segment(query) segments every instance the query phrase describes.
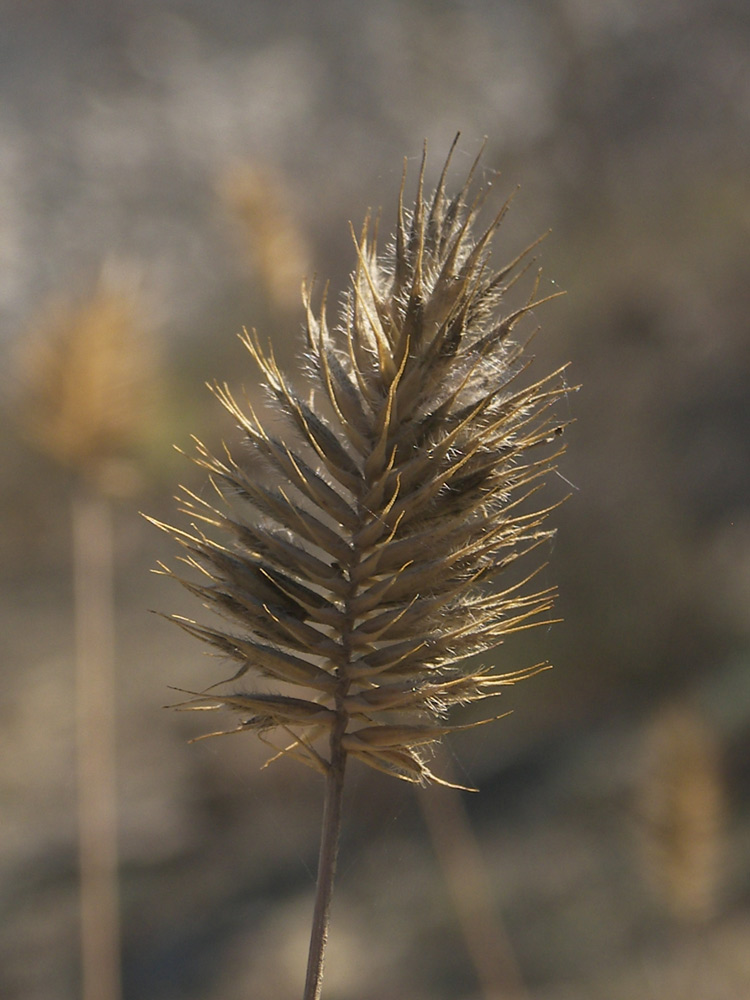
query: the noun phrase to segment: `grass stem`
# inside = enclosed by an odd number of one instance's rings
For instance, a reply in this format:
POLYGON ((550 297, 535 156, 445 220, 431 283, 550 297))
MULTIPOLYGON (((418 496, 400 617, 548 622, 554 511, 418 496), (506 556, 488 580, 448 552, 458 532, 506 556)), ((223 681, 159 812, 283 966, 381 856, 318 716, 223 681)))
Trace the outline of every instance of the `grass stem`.
POLYGON ((82 975, 82 1000, 119 1000, 121 995, 119 906, 117 874, 117 843, 116 824, 113 568, 111 511, 109 500, 82 488, 72 501, 76 653, 76 712, 82 975))
POLYGON ((334 729, 331 738, 331 760, 326 777, 326 787, 314 909, 305 986, 303 1000, 320 1000, 324 964, 330 917, 330 908, 337 861, 341 824, 344 779, 346 760, 346 754, 341 745, 341 741, 346 722, 344 717, 343 725, 334 729))

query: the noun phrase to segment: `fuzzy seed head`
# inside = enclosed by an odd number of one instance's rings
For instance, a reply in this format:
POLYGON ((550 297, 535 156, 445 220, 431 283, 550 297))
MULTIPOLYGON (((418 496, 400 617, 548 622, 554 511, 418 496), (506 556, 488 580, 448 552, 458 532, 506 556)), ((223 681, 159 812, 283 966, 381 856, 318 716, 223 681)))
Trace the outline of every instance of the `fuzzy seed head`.
POLYGON ((234 731, 254 730, 278 751, 325 773, 331 762, 325 741, 370 766, 409 781, 438 780, 425 763, 432 743, 462 727, 447 723, 449 709, 497 696, 504 688, 545 668, 545 663, 504 675, 466 659, 496 648, 509 633, 541 623, 552 606, 553 590, 528 587, 534 572, 504 583, 509 565, 550 538, 545 511, 527 503, 560 453, 553 405, 566 391, 560 371, 535 380, 527 378, 528 360, 513 337, 516 325, 540 303, 537 278, 521 306, 507 308, 508 291, 528 268, 526 251, 500 270, 490 266, 490 246, 508 205, 477 235, 477 216, 490 187, 472 195, 476 161, 463 188, 451 199, 445 192, 449 155, 434 194, 425 198, 423 157, 414 209, 404 209, 402 183, 395 236, 381 257, 369 217, 355 242, 356 266, 338 329, 327 326, 325 299, 317 311, 306 289, 306 393, 298 392, 254 333, 242 338, 285 425, 278 433, 265 426, 248 401, 239 401, 227 385, 215 385, 214 393, 242 429, 249 453, 215 455, 197 441, 194 459, 211 478, 220 499, 215 505, 184 490, 182 507, 195 526, 188 531, 161 524, 184 548, 188 576, 164 569, 221 616, 223 622, 207 625, 179 618, 178 624, 235 662, 231 685, 246 677, 253 690, 196 694, 182 709, 236 709, 242 718, 234 731), (259 690, 270 681, 277 694, 259 690))
POLYGON ((19 411, 25 436, 41 451, 107 493, 126 492, 137 479, 126 461, 142 434, 153 401, 155 384, 155 359, 139 319, 136 298, 124 282, 115 284, 102 278, 90 296, 76 305, 59 301, 48 304, 19 347, 19 411))

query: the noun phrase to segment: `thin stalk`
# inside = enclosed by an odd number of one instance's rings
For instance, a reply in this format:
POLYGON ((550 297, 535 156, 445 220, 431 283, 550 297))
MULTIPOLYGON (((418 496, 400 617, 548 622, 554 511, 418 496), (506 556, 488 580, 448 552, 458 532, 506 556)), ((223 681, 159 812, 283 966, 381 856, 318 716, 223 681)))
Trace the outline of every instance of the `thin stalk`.
POLYGON ((120 940, 116 834, 114 652, 113 573, 111 509, 107 499, 82 489, 72 500, 76 663, 76 718, 82 986, 82 1000, 119 1000, 121 995, 120 940))
MULTIPOLYGON (((530 1000, 512 947, 504 928, 494 909, 490 895, 488 872, 459 791, 455 789, 441 789, 437 796, 430 788, 419 790, 418 797, 436 855, 454 903, 456 915, 485 1000, 530 1000)), ((442 774, 450 780, 455 780, 448 755, 440 749, 435 753, 439 760, 442 774)))
POLYGON ((335 727, 331 737, 331 759, 326 778, 326 787, 318 868, 316 892, 305 986, 303 1000, 320 1000, 324 964, 330 917, 330 908, 337 861, 342 812, 343 790, 346 759, 346 753, 341 746, 341 740, 346 727, 346 715, 340 725, 335 727))

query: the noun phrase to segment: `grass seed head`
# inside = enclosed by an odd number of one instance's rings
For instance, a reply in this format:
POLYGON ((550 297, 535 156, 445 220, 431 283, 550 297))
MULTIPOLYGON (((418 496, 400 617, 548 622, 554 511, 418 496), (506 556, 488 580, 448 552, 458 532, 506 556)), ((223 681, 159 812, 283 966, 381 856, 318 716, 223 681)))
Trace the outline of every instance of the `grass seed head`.
POLYGON ((473 192, 477 163, 455 196, 447 193, 449 156, 433 194, 424 195, 425 158, 420 168, 416 203, 407 211, 401 182, 395 235, 381 255, 370 219, 354 239, 356 264, 338 328, 329 328, 324 300, 316 310, 310 290, 304 289, 306 315, 305 392, 300 392, 253 333, 243 338, 283 424, 268 428, 248 401, 239 401, 227 385, 214 386, 215 395, 241 428, 249 454, 214 454, 198 442, 194 458, 216 487, 215 504, 185 492, 182 507, 195 525, 189 532, 161 524, 183 548, 189 577, 167 570, 224 619, 211 627, 178 618, 178 625, 222 651, 235 664, 231 681, 246 677, 255 690, 197 697, 193 708, 224 707, 244 714, 239 730, 254 729, 266 739, 278 737, 277 751, 325 772, 327 751, 313 745, 323 737, 372 767, 416 783, 435 779, 424 761, 431 745, 456 728, 444 722, 451 708, 494 696, 545 665, 498 676, 473 659, 501 644, 508 634, 547 621, 555 592, 509 578, 514 562, 550 538, 546 509, 534 505, 535 494, 560 453, 555 404, 566 391, 561 371, 530 379, 529 360, 515 334, 520 323, 544 301, 537 274, 519 305, 518 279, 531 270, 530 248, 502 268, 492 264, 490 249, 508 205, 503 205, 483 230, 477 222, 491 185, 473 192), (260 689, 269 682, 283 691, 270 697, 260 689))
POLYGON ((138 486, 138 474, 131 460, 152 414, 156 383, 156 360, 140 319, 137 299, 128 282, 102 278, 89 296, 75 304, 60 300, 47 303, 19 346, 18 420, 27 439, 39 450, 108 494, 126 494, 138 486))

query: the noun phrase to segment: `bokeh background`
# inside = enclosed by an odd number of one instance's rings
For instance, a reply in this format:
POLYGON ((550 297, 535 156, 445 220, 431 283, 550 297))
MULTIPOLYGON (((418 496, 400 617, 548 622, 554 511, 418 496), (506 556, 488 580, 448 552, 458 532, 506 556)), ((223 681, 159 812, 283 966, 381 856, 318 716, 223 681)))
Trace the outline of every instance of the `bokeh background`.
POLYGON ((361 4, 344 0, 0 0, 0 321, 4 431, 0 438, 0 656, 0 996, 5 1000, 65 1000, 79 996, 71 499, 80 487, 75 462, 29 445, 39 404, 28 393, 28 350, 64 307, 81 310, 104 289, 126 301, 140 336, 149 401, 132 404, 138 447, 107 467, 107 503, 112 506, 116 585, 116 716, 124 999, 129 1000, 285 1000, 301 995, 322 795, 318 780, 289 762, 261 771, 264 749, 247 736, 187 744, 205 720, 161 709, 176 696, 167 686, 198 689, 223 675, 198 644, 148 610, 197 614, 187 594, 148 570, 175 555, 167 539, 137 513, 172 519, 177 482, 206 489, 173 444, 189 449, 191 432, 215 447, 234 431, 203 383, 216 378, 255 392, 255 372, 234 334, 252 325, 293 365, 302 320, 298 286, 303 275, 331 278, 333 310, 354 261, 347 223, 382 205, 382 231, 391 230, 404 155, 413 183, 424 138, 433 181, 452 138, 461 130, 452 178, 459 183, 486 136, 483 166, 503 197, 522 185, 499 242, 507 258, 544 231, 542 291, 569 294, 539 311, 536 371, 572 361, 567 379, 583 387, 563 404, 569 451, 547 493, 551 502, 566 495, 544 581, 559 583, 561 624, 509 640, 496 659, 506 670, 549 657, 556 668, 509 692, 504 722, 455 739, 444 764, 481 795, 424 792, 352 767, 325 993, 329 1000, 745 999, 750 993, 750 238, 750 9, 745 0, 389 0, 361 4))

